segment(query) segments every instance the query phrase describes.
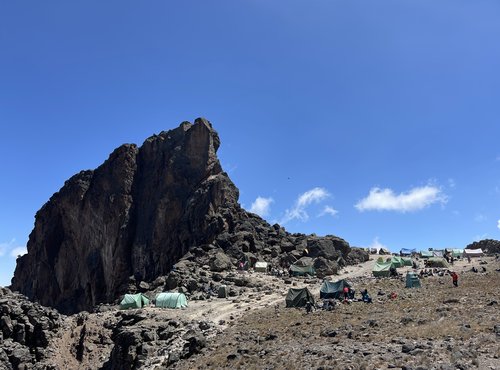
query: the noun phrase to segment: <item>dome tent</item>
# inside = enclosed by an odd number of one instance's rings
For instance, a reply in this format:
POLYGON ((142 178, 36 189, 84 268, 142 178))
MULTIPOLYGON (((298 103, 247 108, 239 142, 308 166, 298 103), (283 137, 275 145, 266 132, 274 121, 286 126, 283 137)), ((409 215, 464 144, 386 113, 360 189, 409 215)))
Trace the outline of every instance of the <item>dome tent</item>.
POLYGON ((165 292, 159 293, 156 297, 155 306, 163 308, 184 308, 188 306, 186 296, 182 293, 165 292))
POLYGON ((120 309, 138 308, 142 308, 150 303, 150 301, 147 297, 140 293, 136 294, 126 294, 120 303, 120 309))

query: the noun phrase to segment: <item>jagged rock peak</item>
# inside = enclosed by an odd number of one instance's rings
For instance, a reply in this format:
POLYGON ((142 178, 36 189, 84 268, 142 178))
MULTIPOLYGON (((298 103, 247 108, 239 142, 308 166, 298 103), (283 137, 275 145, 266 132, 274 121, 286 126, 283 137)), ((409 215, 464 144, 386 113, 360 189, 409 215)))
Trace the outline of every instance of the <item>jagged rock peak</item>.
POLYGON ((184 122, 176 129, 164 131, 145 140, 141 147, 131 144, 125 144, 114 150, 106 161, 95 170, 80 172, 69 179, 36 214, 35 225, 28 242, 28 253, 18 260, 11 287, 48 306, 55 306, 63 312, 74 312, 92 307, 97 303, 110 301, 127 289, 129 277, 133 276, 138 280, 150 280, 167 273, 175 262, 193 246, 209 243, 228 226, 222 215, 224 209, 239 210, 237 189, 222 169, 216 154, 220 141, 217 133, 207 119, 197 118, 194 123, 184 122))

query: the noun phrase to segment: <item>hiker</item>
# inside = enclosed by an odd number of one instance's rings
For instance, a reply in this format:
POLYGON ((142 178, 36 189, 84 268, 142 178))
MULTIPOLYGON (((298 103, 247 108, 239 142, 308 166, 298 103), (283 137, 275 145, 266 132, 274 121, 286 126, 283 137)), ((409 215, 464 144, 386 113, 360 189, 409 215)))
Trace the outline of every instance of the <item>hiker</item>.
POLYGON ((472 272, 477 273, 478 272, 477 268, 473 266, 471 270, 472 272))
POLYGON ((395 267, 391 266, 390 269, 390 276, 397 276, 397 271, 395 267))
POLYGON ((454 263, 454 258, 452 255, 450 262, 451 260, 451 265, 455 264, 454 263))
POLYGON ((348 287, 344 287, 343 290, 344 298, 344 302, 347 302, 349 295, 349 289, 348 287))
POLYGON ((361 293, 362 297, 362 301, 366 303, 372 303, 372 299, 369 295, 367 289, 364 289, 361 293))
POLYGON ((308 315, 311 311, 312 313, 312 307, 313 309, 311 302, 309 301, 307 301, 305 308, 306 308, 306 312, 308 315))
POLYGON ((467 256, 468 263, 470 264, 471 262, 471 257, 469 256, 467 256))
POLYGON ((412 261, 412 268, 414 269, 418 269, 418 266, 416 262, 414 261, 412 261))
POLYGON ((450 274, 452 278, 453 285, 456 287, 458 287, 458 275, 457 273, 453 271, 453 272, 450 273, 450 274))

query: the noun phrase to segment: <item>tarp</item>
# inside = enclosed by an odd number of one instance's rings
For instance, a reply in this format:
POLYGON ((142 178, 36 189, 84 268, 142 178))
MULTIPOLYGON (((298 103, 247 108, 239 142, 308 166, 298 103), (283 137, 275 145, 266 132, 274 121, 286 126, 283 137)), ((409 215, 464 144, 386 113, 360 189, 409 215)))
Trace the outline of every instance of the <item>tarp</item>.
POLYGON ((150 301, 147 297, 140 293, 136 294, 126 294, 120 303, 120 309, 138 308, 142 308, 143 306, 147 305, 151 302, 150 301))
POLYGON ((304 275, 306 274, 313 275, 315 274, 315 270, 312 264, 304 266, 302 266, 298 263, 302 264, 301 260, 297 261, 297 263, 291 265, 290 267, 290 271, 292 275, 304 275))
POLYGON ((410 256, 414 253, 416 253, 416 249, 412 249, 402 248, 400 252, 400 255, 405 256, 410 256))
POLYGON ((434 256, 432 251, 427 250, 424 250, 420 251, 420 256, 423 258, 429 258, 434 256))
POLYGON ((431 257, 429 258, 428 258, 426 262, 427 262, 426 267, 434 267, 439 268, 437 267, 445 268, 449 268, 449 265, 444 258, 438 257, 431 257))
POLYGON ((452 255, 454 258, 461 257, 462 257, 462 256, 464 252, 464 250, 462 249, 452 249, 452 255))
POLYGON ((159 293, 156 297, 156 302, 154 306, 164 308, 184 308, 188 306, 186 296, 182 293, 166 292, 162 292, 164 293, 159 293))
POLYGON ((375 277, 390 277, 391 273, 390 270, 393 266, 392 262, 383 262, 381 263, 377 262, 374 266, 372 272, 375 277))
POLYGON ((412 272, 408 272, 406 276, 406 288, 420 288, 421 286, 420 280, 418 276, 414 273, 412 272))
POLYGON ((253 269, 257 272, 267 272, 268 264, 269 263, 265 262, 260 261, 255 263, 255 268, 253 269))
POLYGON ((463 252, 463 256, 466 257, 476 257, 483 256, 484 254, 482 250, 483 249, 464 249, 463 252))
POLYGON ((320 288, 320 299, 340 298, 344 297, 343 296, 343 291, 344 287, 348 287, 348 288, 352 286, 347 280, 343 279, 335 282, 328 281, 324 281, 320 288))
POLYGON ((290 288, 286 297, 286 307, 304 307, 308 301, 314 304, 314 298, 310 291, 306 288, 290 288))

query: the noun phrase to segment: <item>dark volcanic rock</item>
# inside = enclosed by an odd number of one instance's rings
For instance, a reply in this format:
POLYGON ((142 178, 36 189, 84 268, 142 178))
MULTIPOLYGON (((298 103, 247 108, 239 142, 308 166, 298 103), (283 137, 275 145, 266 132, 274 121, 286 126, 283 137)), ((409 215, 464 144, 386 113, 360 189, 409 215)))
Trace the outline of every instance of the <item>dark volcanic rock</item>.
POLYGON ((276 264, 296 260, 307 247, 312 258, 319 257, 343 264, 351 250, 348 243, 334 236, 321 237, 298 234, 289 234, 279 225, 270 225, 258 216, 242 209, 238 203, 238 190, 221 167, 216 152, 220 144, 218 135, 207 120, 199 118, 194 123, 184 122, 178 128, 149 137, 140 148, 130 143, 117 148, 103 164, 93 171, 83 171, 69 179, 36 214, 35 226, 27 245, 28 253, 18 259, 11 287, 44 305, 55 307, 67 314, 91 309, 99 303, 112 303, 125 292, 145 291, 158 285, 154 280, 163 275, 166 288, 197 287, 189 283, 189 275, 194 273, 199 266, 207 265, 214 273, 233 268, 236 262, 243 259, 253 263, 260 258, 276 264))

